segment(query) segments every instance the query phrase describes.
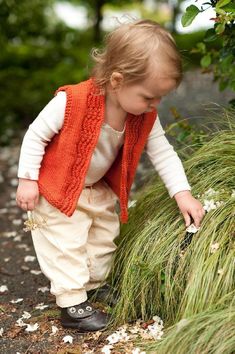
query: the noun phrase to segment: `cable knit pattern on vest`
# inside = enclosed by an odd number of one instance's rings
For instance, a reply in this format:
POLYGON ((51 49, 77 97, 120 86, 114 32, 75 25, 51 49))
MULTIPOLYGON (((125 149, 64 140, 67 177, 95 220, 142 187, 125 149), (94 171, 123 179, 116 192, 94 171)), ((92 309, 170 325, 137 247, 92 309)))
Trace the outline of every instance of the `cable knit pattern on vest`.
MULTIPOLYGON (((60 131, 47 146, 40 170, 39 181, 39 188, 40 192, 50 203, 68 216, 71 216, 75 210, 78 199, 84 186, 85 177, 91 160, 92 155, 98 140, 102 123, 104 119, 105 105, 105 98, 103 94, 100 94, 92 79, 90 79, 79 84, 63 86, 56 91, 65 91, 67 96, 64 124, 60 131)), ((120 198, 121 216, 121 222, 127 222, 128 218, 127 206, 128 204, 128 198, 140 156, 153 125, 156 117, 156 111, 139 116, 135 116, 130 114, 127 117, 124 144, 110 169, 103 178, 120 198)))

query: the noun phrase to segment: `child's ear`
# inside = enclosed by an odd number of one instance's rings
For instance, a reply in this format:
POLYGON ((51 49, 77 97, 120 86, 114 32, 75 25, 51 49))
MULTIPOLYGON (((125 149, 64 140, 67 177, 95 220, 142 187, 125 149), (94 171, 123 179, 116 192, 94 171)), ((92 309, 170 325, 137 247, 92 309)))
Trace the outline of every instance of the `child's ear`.
POLYGON ((114 72, 111 74, 110 81, 111 86, 113 89, 117 89, 120 88, 123 83, 124 78, 122 74, 118 72, 114 72))

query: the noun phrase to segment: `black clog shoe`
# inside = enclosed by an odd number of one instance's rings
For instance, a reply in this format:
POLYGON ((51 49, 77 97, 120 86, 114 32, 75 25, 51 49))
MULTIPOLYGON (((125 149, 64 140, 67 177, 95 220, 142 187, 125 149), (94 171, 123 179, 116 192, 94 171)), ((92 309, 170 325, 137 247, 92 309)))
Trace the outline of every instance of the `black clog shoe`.
POLYGON ((61 323, 64 328, 71 328, 76 329, 81 333, 98 331, 102 330, 106 328, 110 320, 110 315, 107 314, 97 309, 94 309, 89 301, 86 301, 81 304, 65 308, 61 308, 61 323))

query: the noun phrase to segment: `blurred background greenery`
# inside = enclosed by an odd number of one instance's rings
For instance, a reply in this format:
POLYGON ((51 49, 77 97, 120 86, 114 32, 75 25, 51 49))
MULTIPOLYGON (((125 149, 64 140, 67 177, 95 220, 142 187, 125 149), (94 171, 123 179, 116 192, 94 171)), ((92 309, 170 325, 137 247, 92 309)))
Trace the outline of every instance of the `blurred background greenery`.
MULTIPOLYGON (((48 0, 0 0, 0 44, 1 48, 0 65, 0 109, 1 113, 0 136, 0 144, 8 144, 15 132, 27 126, 36 116, 41 109, 52 97, 54 92, 60 85, 78 82, 88 77, 92 63, 88 56, 92 47, 99 46, 106 31, 113 28, 117 23, 115 16, 123 20, 122 14, 127 13, 136 18, 140 17, 153 19, 167 27, 172 32, 183 55, 185 70, 199 66, 200 60, 200 53, 191 54, 191 49, 203 39, 205 31, 201 29, 190 33, 179 33, 177 26, 177 19, 181 11, 181 0, 171 0, 166 1, 150 0, 124 0, 87 0, 72 0, 68 1, 48 0), (75 24, 71 23, 74 18, 75 24)), ((216 39, 213 43, 213 48, 220 46, 220 40, 216 39)))

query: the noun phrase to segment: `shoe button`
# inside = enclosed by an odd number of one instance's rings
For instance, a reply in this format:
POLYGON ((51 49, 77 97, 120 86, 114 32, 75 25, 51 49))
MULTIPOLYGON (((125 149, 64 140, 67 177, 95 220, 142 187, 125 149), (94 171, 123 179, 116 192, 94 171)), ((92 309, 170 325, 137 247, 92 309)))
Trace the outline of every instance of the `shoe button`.
POLYGON ((92 311, 92 307, 91 306, 87 306, 86 309, 88 311, 92 311))
POLYGON ((74 307, 70 307, 69 310, 70 313, 73 314, 76 312, 76 308, 74 307))
POLYGON ((80 315, 84 313, 84 310, 83 309, 78 309, 77 311, 79 315, 80 313, 80 315))

